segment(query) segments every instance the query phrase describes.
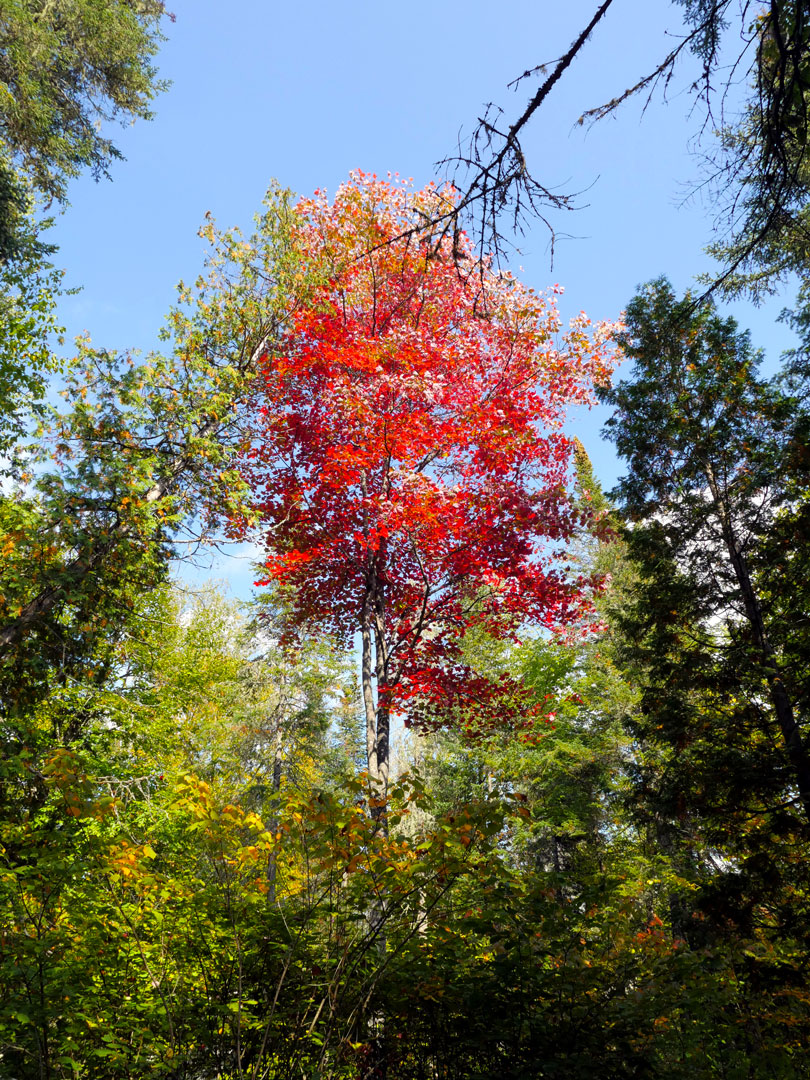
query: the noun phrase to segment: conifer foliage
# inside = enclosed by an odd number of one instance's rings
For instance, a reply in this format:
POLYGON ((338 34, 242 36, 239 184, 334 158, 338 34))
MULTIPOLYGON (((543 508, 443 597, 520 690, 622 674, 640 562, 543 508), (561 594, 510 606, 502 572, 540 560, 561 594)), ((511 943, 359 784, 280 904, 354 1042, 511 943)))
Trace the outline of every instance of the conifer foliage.
MULTIPOLYGON (((601 394, 616 410, 606 428, 631 469, 617 490, 631 522, 630 551, 643 571, 632 637, 643 645, 653 701, 646 706, 665 735, 684 753, 687 746, 706 746, 696 736, 713 712, 707 775, 702 780, 704 810, 727 782, 732 787, 728 799, 737 814, 759 812, 761 806, 795 807, 810 818, 810 764, 804 731, 803 672, 783 646, 801 628, 797 619, 790 622, 773 602, 774 573, 764 553, 797 504, 795 450, 802 428, 801 411, 781 380, 765 381, 758 374, 759 355, 733 319, 721 317, 711 303, 677 298, 666 279, 650 283, 629 305, 623 347, 635 366, 633 376, 601 394), (698 686, 705 675, 707 699, 696 709, 698 686)), ((693 781, 698 772, 694 758, 689 771, 693 781)), ((680 798, 690 788, 680 778, 680 798)))

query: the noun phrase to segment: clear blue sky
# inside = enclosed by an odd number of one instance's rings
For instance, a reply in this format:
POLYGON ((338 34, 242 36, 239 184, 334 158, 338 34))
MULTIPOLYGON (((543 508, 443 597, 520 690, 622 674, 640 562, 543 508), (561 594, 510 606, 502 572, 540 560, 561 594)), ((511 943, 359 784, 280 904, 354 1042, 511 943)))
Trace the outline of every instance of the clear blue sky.
MULTIPOLYGON (((470 132, 485 102, 494 101, 516 116, 538 83, 525 81, 515 94, 506 85, 523 70, 561 55, 595 10, 597 0, 516 0, 499 6, 477 0, 453 0, 440 5, 384 5, 345 0, 341 3, 274 4, 263 0, 168 0, 176 17, 159 58, 160 71, 174 84, 156 103, 154 121, 119 130, 118 142, 127 159, 114 167, 112 184, 84 177, 72 184, 70 208, 58 223, 59 260, 81 293, 62 302, 63 317, 70 336, 87 329, 96 343, 116 348, 151 348, 178 279, 196 277, 205 251, 195 231, 209 209, 221 225, 249 225, 271 177, 300 193, 337 186, 352 168, 411 176, 420 186, 436 175, 434 162, 452 152, 460 131, 470 132)), ((639 284, 663 272, 681 289, 711 263, 701 252, 711 233, 712 213, 698 199, 682 204, 687 187, 699 176, 699 161, 688 145, 696 123, 689 120, 688 63, 665 105, 658 97, 642 119, 638 102, 589 130, 575 126, 581 111, 616 95, 673 46, 665 31, 680 32, 680 8, 665 0, 618 0, 534 120, 524 143, 531 169, 546 185, 583 191, 584 210, 554 220, 560 230, 578 237, 560 243, 551 269, 546 234, 539 224, 521 242, 520 264, 530 285, 540 288, 558 281, 567 291, 561 307, 565 316, 582 309, 595 318, 615 318, 639 284)), ((733 312, 773 357, 790 343, 788 332, 773 321, 781 301, 759 312, 738 304, 733 312)), ((573 421, 607 487, 621 468, 598 434, 603 418, 596 410, 573 421)))

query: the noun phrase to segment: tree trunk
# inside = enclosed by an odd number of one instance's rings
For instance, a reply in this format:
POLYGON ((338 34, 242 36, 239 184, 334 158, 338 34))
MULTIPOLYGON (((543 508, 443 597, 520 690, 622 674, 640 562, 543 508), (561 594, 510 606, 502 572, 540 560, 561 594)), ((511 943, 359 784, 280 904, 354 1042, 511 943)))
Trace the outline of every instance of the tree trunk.
MULTIPOLYGON (((376 568, 371 567, 361 614, 361 673, 362 693, 366 723, 366 743, 369 776, 373 800, 384 802, 387 796, 390 765, 390 711, 385 699, 381 700, 381 688, 385 689, 388 672, 388 661, 384 619, 384 596, 376 568), (372 658, 372 635, 374 654, 372 658)), ((382 806, 372 806, 372 813, 385 830, 386 809, 382 806)))
MULTIPOLYGON (((272 777, 273 816, 269 824, 269 830, 275 839, 279 829, 278 803, 282 774, 282 760, 281 756, 282 742, 282 734, 281 723, 277 721, 274 736, 274 751, 272 777)), ((273 850, 268 857, 267 879, 268 883, 268 899, 271 903, 275 902, 276 894, 277 860, 276 854, 273 850)))
POLYGON ((373 675, 374 667, 372 657, 371 622, 367 604, 365 604, 361 618, 361 686, 366 726, 366 747, 369 777, 372 789, 375 793, 380 790, 382 778, 380 774, 377 732, 377 710, 374 696, 373 675))
MULTIPOLYGON (((366 740, 372 817, 383 834, 387 836, 388 824, 385 803, 389 777, 390 725, 388 709, 379 705, 379 685, 384 662, 381 652, 379 628, 374 625, 375 656, 372 660, 372 609, 378 606, 371 601, 375 583, 373 579, 367 591, 361 615, 361 672, 362 692, 366 722, 366 740), (377 701, 375 702, 373 680, 377 678, 377 701)), ((387 1075, 387 1063, 384 1045, 385 1015, 379 1012, 369 1018, 369 1039, 371 1054, 363 1075, 370 1080, 384 1080, 387 1075)), ((379 956, 383 959, 386 951, 386 901, 379 896, 369 907, 366 917, 369 930, 374 939, 379 956)))
POLYGON ((388 656, 384 620, 384 599, 382 593, 382 585, 378 583, 375 610, 374 638, 375 642, 375 673, 377 692, 377 723, 376 732, 377 754, 377 769, 381 790, 381 798, 387 796, 390 767, 390 709, 386 696, 386 690, 388 678, 388 656))

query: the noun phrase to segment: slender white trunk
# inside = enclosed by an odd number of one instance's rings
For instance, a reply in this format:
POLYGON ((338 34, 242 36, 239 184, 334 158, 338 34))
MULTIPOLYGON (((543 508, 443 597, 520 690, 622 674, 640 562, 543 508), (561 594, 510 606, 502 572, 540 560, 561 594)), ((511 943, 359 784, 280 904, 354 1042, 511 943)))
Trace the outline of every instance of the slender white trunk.
POLYGON ((374 694, 374 666, 372 658, 372 638, 369 612, 365 605, 361 619, 361 642, 362 646, 361 663, 361 684, 366 726, 366 745, 369 776, 373 789, 379 789, 381 781, 378 756, 377 721, 377 710, 374 694))
MULTIPOLYGON (((375 562, 369 568, 361 616, 361 681, 366 727, 366 743, 369 778, 374 800, 384 800, 387 795, 390 761, 390 720, 388 705, 380 703, 380 687, 385 685, 387 673, 387 651, 385 638, 383 585, 378 576, 375 562), (372 658, 372 634, 375 654, 372 658)), ((369 515, 363 511, 363 530, 365 538, 369 536, 369 515)), ((375 814, 385 829, 385 810, 375 814)), ((367 497, 367 479, 363 474, 362 483, 363 497, 367 497)))

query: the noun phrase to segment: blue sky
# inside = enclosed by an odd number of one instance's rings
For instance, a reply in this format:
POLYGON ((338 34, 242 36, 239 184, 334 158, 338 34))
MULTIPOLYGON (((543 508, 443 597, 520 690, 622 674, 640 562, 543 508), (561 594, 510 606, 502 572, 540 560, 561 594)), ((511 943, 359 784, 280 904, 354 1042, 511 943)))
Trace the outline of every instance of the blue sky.
MULTIPOLYGON (((155 120, 119 131, 118 143, 128 160, 115 164, 112 183, 82 177, 71 186, 71 205, 55 228, 60 260, 80 294, 63 299, 62 316, 70 335, 87 330, 96 343, 116 348, 151 348, 179 278, 193 279, 201 267, 205 246, 195 233, 207 210, 222 224, 248 227, 271 177, 300 193, 335 188, 353 168, 412 176, 419 186, 436 176, 435 162, 453 151, 460 132, 470 132, 485 103, 494 100, 515 116, 538 84, 527 80, 513 93, 506 85, 527 68, 560 56, 591 16, 597 0, 514 0, 507 5, 461 0, 428 6, 311 0, 308 4, 281 4, 258 0, 169 0, 177 21, 169 24, 158 67, 174 84, 155 104, 155 120)), ((639 102, 588 130, 575 125, 583 109, 602 103, 633 82, 672 46, 681 9, 665 0, 618 0, 532 123, 523 145, 533 172, 547 185, 582 191, 582 211, 554 219, 559 229, 577 238, 560 242, 551 269, 545 231, 538 223, 522 241, 514 262, 535 289, 557 282, 564 286, 563 315, 583 309, 594 318, 615 318, 640 283, 665 272, 680 289, 711 264, 701 249, 711 236, 711 208, 684 196, 699 174, 699 156, 689 144, 696 126, 688 93, 690 66, 685 64, 666 104, 658 96, 642 118, 639 102)), ((733 312, 773 357, 790 343, 789 334, 774 322, 783 300, 759 311, 737 304, 733 312)), ((574 418, 572 429, 582 436, 606 487, 614 481, 621 467, 598 433, 604 417, 597 410, 574 418)))

